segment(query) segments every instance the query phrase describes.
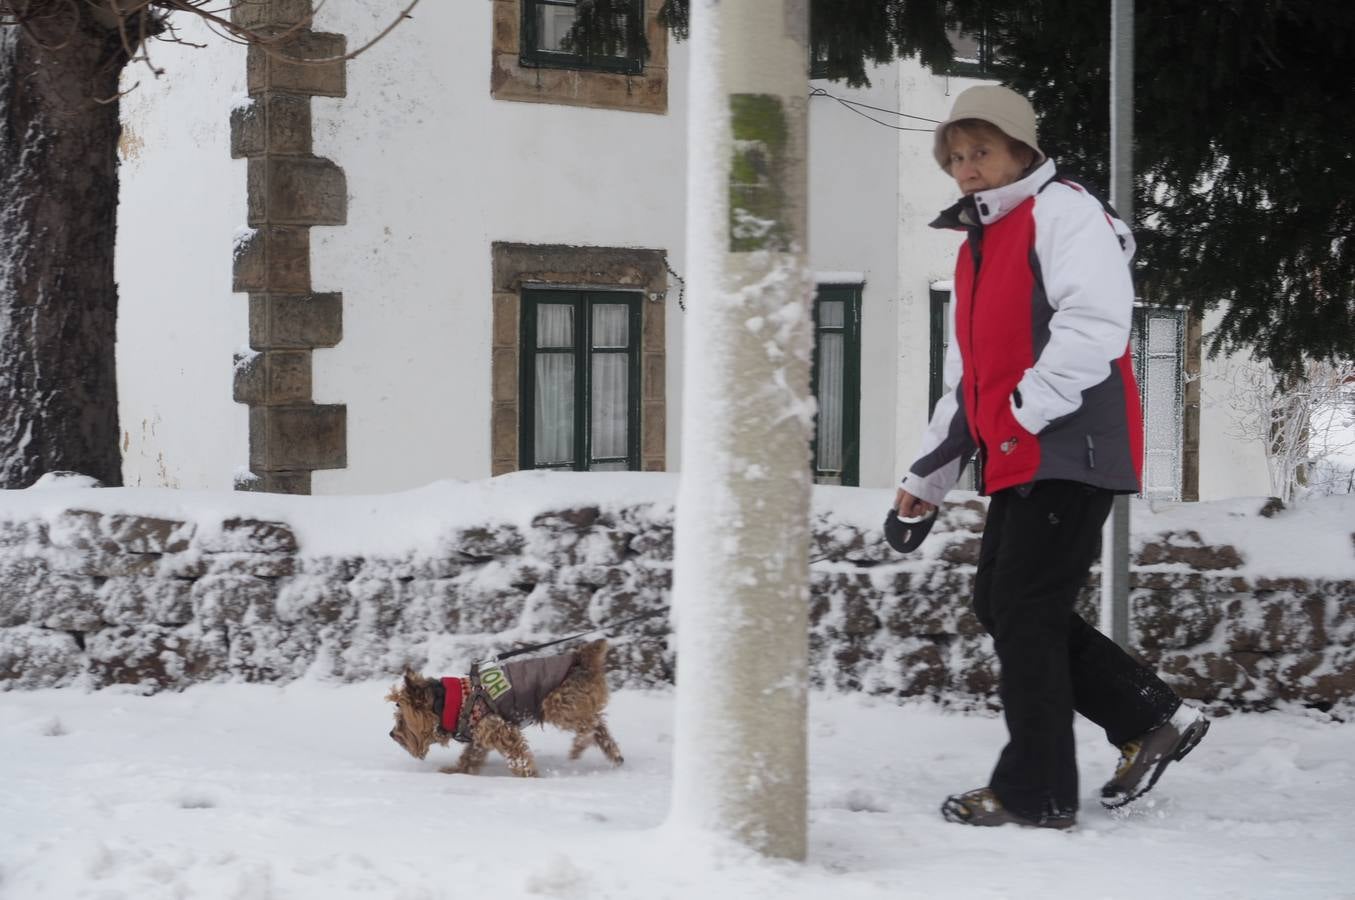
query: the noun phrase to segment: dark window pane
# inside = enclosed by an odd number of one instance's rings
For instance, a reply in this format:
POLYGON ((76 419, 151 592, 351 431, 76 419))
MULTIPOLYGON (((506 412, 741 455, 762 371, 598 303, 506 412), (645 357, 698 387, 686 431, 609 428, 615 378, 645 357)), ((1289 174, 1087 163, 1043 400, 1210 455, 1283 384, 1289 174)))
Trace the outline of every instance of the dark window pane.
POLYGON ((983 58, 980 35, 962 32, 957 29, 952 29, 947 33, 953 50, 954 64, 979 67, 987 61, 983 58))
POLYGON ((534 49, 557 52, 573 52, 566 41, 576 18, 577 12, 573 2, 563 3, 549 3, 538 1, 536 8, 535 25, 536 45, 534 49))

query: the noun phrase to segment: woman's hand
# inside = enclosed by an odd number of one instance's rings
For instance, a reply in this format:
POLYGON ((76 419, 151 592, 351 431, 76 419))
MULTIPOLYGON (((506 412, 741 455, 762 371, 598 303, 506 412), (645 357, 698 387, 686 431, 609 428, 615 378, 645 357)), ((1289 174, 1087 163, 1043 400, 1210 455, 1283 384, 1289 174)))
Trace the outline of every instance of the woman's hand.
POLYGON ((916 519, 928 515, 935 509, 935 505, 921 499, 900 488, 896 494, 895 507, 897 515, 904 519, 916 519))

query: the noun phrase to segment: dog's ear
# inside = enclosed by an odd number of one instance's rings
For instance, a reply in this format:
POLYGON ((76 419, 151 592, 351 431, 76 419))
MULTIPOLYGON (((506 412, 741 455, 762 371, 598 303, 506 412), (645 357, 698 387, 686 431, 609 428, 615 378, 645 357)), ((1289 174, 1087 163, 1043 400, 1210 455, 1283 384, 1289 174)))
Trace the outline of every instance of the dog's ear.
POLYGON ((436 702, 437 681, 422 676, 407 667, 404 673, 404 693, 409 702, 417 707, 432 709, 436 702))

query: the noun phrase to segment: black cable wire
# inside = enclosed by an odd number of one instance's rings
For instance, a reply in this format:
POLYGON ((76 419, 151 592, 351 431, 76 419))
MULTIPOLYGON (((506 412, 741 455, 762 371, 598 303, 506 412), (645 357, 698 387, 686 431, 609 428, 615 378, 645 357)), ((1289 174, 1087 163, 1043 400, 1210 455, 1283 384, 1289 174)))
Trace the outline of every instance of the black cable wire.
POLYGON ((824 96, 846 105, 868 109, 934 124, 940 124, 940 120, 933 119, 875 106, 838 97, 829 93, 824 88, 811 88, 810 96, 824 96))
MULTIPOLYGON (((926 128, 919 128, 896 125, 878 119, 853 107, 853 103, 829 94, 821 89, 815 88, 809 96, 824 96, 834 100, 850 111, 882 126, 900 131, 932 133, 932 129, 926 128)), ((906 115, 901 113, 894 113, 900 115, 906 115)))
POLYGON ((866 113, 860 111, 845 103, 844 107, 853 112, 873 122, 892 129, 900 131, 913 132, 932 133, 933 129, 902 126, 892 124, 875 118, 866 113))

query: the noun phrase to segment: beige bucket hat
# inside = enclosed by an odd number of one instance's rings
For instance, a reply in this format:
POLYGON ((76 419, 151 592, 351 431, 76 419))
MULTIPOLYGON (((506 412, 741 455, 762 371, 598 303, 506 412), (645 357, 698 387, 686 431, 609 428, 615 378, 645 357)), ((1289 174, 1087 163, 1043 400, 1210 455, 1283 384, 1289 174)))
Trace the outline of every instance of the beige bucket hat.
POLYGON ((937 126, 934 133, 934 156, 943 170, 949 171, 949 152, 946 140, 948 126, 958 121, 968 119, 982 120, 996 127, 1010 137, 1031 147, 1037 155, 1036 164, 1042 162, 1047 157, 1037 144, 1037 128, 1034 108, 1024 96, 1006 87, 994 85, 982 85, 969 88, 956 97, 949 117, 937 126))

